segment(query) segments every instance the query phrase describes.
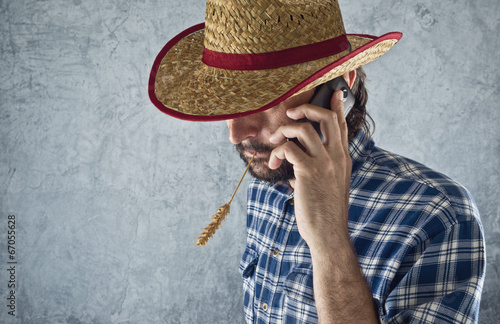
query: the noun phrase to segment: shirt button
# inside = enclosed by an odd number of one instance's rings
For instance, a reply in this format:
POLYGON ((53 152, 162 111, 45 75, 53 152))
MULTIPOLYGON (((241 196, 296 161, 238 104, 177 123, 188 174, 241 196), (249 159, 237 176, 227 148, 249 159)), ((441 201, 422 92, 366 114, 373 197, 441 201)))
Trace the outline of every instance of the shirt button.
POLYGON ((289 203, 292 207, 294 204, 294 198, 292 198, 289 200, 289 203))
POLYGON ((267 309, 269 308, 267 303, 264 303, 262 306, 263 310, 265 311, 269 310, 267 309))
POLYGON ((279 255, 279 250, 277 249, 276 248, 273 252, 273 256, 276 257, 279 255))

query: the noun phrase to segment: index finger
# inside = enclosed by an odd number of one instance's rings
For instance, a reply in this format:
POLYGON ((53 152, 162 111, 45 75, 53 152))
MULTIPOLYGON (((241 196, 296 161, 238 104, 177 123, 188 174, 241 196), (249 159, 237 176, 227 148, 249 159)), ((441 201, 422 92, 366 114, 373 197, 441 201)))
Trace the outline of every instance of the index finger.
POLYGON ((332 97, 331 102, 331 110, 336 114, 340 133, 340 138, 345 155, 349 155, 348 146, 348 128, 344 111, 344 105, 343 101, 344 95, 342 90, 337 90, 332 97))

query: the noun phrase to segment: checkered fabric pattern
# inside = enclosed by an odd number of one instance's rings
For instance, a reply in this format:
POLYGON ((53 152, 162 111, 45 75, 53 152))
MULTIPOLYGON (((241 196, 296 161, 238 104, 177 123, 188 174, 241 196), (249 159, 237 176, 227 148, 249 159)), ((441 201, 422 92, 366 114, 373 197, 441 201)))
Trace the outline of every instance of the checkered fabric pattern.
MULTIPOLYGON (((349 232, 364 275, 372 290, 374 300, 382 323, 477 323, 479 306, 485 270, 485 256, 483 231, 476 205, 469 193, 461 186, 447 177, 413 161, 380 149, 361 132, 350 143, 350 152, 353 162, 349 208, 349 232)), ((313 272, 309 248, 299 234, 295 220, 292 189, 282 184, 271 185, 253 180, 248 191, 247 245, 239 266, 243 278, 245 317, 247 323, 317 323, 313 289, 313 272)))

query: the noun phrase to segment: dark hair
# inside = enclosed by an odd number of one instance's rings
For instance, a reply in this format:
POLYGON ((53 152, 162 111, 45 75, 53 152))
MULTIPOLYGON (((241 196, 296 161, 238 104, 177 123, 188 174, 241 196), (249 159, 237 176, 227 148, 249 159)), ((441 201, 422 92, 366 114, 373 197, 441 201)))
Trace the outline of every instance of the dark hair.
POLYGON ((375 124, 373 120, 366 110, 366 104, 368 99, 368 95, 367 90, 365 86, 365 82, 367 81, 366 74, 362 67, 359 67, 356 71, 356 78, 354 83, 351 89, 355 97, 355 103, 353 107, 347 116, 346 120, 348 127, 348 138, 351 139, 358 131, 363 130, 366 134, 367 138, 370 138, 373 133, 371 129, 371 124, 373 127, 373 131, 375 128, 375 124))

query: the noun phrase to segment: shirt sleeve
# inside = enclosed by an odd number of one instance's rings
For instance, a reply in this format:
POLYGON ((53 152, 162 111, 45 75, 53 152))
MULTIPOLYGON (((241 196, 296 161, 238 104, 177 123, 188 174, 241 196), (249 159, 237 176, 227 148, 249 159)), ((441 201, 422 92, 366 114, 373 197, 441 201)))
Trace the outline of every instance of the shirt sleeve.
POLYGON ((484 279, 485 267, 485 253, 483 232, 480 220, 472 219, 447 226, 413 248, 402 261, 399 273, 392 282, 392 288, 384 302, 377 301, 381 323, 393 324, 400 323, 477 323, 481 293, 484 279))

